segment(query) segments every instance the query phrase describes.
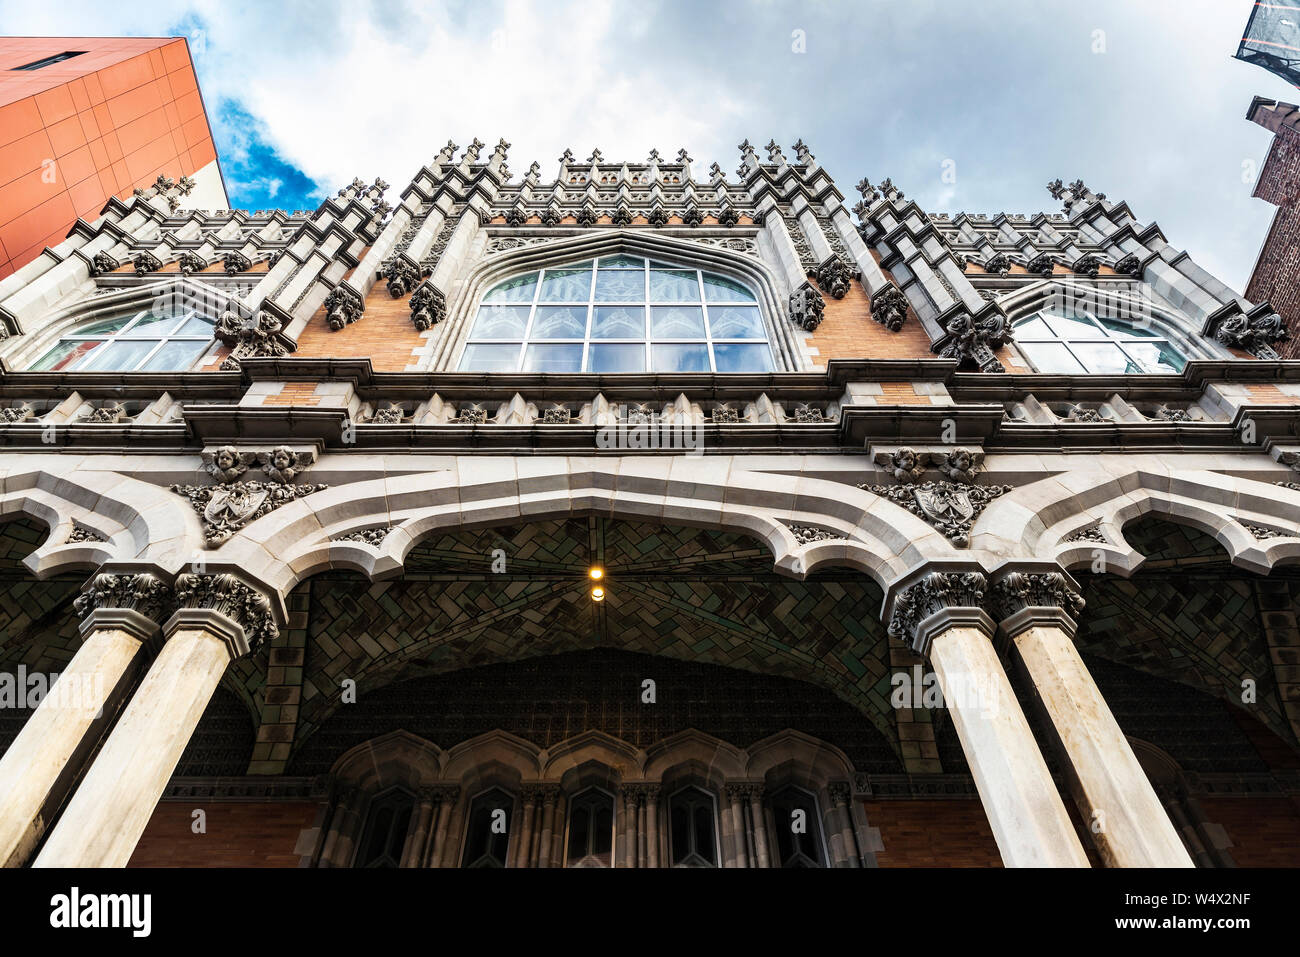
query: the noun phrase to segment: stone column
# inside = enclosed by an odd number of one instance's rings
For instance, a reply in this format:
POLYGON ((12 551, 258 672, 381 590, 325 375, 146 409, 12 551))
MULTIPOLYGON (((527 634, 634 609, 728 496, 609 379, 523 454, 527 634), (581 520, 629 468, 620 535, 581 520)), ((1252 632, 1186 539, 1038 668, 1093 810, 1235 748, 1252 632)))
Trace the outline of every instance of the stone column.
POLYGON ((163 628, 166 641, 35 860, 35 867, 125 867, 197 724, 230 661, 273 637, 276 631, 268 599, 234 575, 179 575, 174 591, 179 608, 163 628))
POLYGON ((625 785, 621 788, 624 842, 623 851, 623 866, 633 868, 637 866, 637 819, 640 787, 636 785, 625 785))
POLYGON ((1071 790, 1104 862, 1111 867, 1194 867, 1192 861, 1127 740, 1100 693, 1074 645, 1075 620, 1084 603, 1069 579, 1060 572, 1009 572, 994 583, 992 601, 1021 664, 1048 719, 1069 772, 1071 790))
POLYGON ((0 865, 12 867, 24 865, 47 829, 52 813, 58 808, 130 692, 142 664, 141 648, 161 635, 158 623, 171 596, 171 588, 150 573, 96 575, 76 600, 75 609, 82 617, 83 643, 0 760, 0 865))
POLYGON ((541 787, 543 807, 537 862, 536 866, 540 868, 551 867, 556 805, 560 792, 559 785, 549 784, 541 787))
POLYGON ((890 633, 907 636, 919 654, 928 654, 1005 865, 1010 866, 1088 867, 1088 860, 993 646, 994 623, 983 609, 987 582, 980 572, 926 572, 891 595, 890 633))
POLYGON ((647 829, 646 814, 647 810, 644 789, 638 795, 637 818, 637 867, 642 868, 647 867, 647 829))
POLYGON ((317 865, 321 868, 330 868, 334 866, 334 860, 339 848, 339 844, 354 815, 354 809, 361 796, 359 790, 351 786, 345 786, 336 793, 334 807, 327 833, 317 865))
POLYGON ((854 868, 862 866, 852 827, 852 818, 848 806, 851 799, 852 789, 848 782, 833 782, 828 787, 828 792, 833 803, 834 819, 841 849, 844 867, 854 868))
POLYGON ((735 852, 735 866, 741 868, 749 868, 749 858, 747 853, 744 817, 742 804, 744 785, 728 784, 725 789, 728 805, 728 813, 730 818, 735 852))
POLYGON ((440 867, 442 853, 446 843, 449 821, 458 790, 455 786, 442 786, 434 787, 435 812, 430 843, 426 850, 423 867, 440 867))
POLYGON ((524 786, 522 790, 522 821, 519 830, 519 848, 514 866, 522 868, 528 868, 533 866, 532 853, 532 843, 534 823, 538 800, 538 792, 536 786, 524 786))
POLYGON ((646 800, 647 812, 646 816, 647 828, 647 867, 656 868, 660 867, 659 846, 658 815, 658 802, 661 790, 659 785, 649 785, 646 790, 646 800))
POLYGON ((429 837, 433 816, 436 809, 435 797, 432 789, 422 788, 419 793, 414 824, 409 833, 402 855, 401 867, 412 868, 421 866, 429 837))
POLYGON ((756 855, 756 866, 760 868, 771 868, 770 852, 765 821, 765 814, 762 801, 763 791, 762 785, 754 785, 749 792, 750 812, 753 824, 754 840, 756 855))

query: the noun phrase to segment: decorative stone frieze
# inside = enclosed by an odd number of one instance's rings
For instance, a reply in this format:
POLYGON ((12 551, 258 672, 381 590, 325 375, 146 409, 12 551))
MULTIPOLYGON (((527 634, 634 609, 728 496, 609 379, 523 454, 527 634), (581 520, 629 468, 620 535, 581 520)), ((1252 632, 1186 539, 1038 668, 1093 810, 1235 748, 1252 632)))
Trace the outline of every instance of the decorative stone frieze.
POLYGON ((392 425, 401 424, 405 417, 405 411, 402 406, 396 403, 389 403, 383 407, 375 410, 369 420, 369 424, 384 425, 392 425))
POLYGON ((204 468, 220 484, 209 486, 172 484, 170 490, 187 498, 202 520, 206 547, 217 548, 250 522, 304 496, 329 487, 322 484, 290 485, 312 463, 310 454, 281 447, 258 453, 242 452, 228 446, 203 454, 204 468), (261 464, 270 482, 242 480, 250 465, 261 464))
POLYGON ((13 423, 30 421, 34 418, 35 414, 31 404, 23 402, 18 405, 0 409, 0 415, 6 423, 13 423))
POLYGON ((876 464, 892 469, 896 480, 903 484, 893 486, 861 484, 856 487, 883 497, 920 517, 943 534, 957 547, 967 547, 973 523, 992 500, 1012 490, 1012 486, 979 486, 972 484, 977 469, 983 458, 983 453, 959 448, 947 452, 917 453, 907 448, 901 448, 891 453, 877 453, 876 464), (918 482, 926 464, 937 466, 947 481, 918 482))
POLYGON ((187 276, 196 272, 200 272, 208 266, 208 262, 196 253, 192 251, 187 251, 180 256, 178 260, 179 269, 182 274, 187 276))
POLYGON ((1058 572, 1017 572, 1013 571, 994 581, 989 595, 991 608, 998 619, 1003 619, 1026 608, 1037 607, 1057 607, 1076 619, 1084 607, 1084 600, 1063 574, 1058 572))
POLYGON ((837 532, 811 525, 792 524, 788 526, 796 541, 800 546, 822 541, 837 540, 845 540, 845 536, 837 532))
POLYGON ((1063 539, 1063 541, 1068 543, 1081 542, 1090 542, 1104 544, 1108 544, 1107 540, 1096 524, 1087 528, 1082 529, 1063 539))
POLYGON ((98 543, 106 541, 105 538, 92 530, 80 524, 75 524, 66 541, 66 544, 83 543, 98 543))
POLYGON ((1229 310, 1221 310, 1219 315, 1210 317, 1208 325, 1213 338, 1222 344, 1244 350, 1261 359, 1274 360, 1280 358, 1272 344, 1287 340, 1290 336, 1281 317, 1267 308, 1257 308, 1250 313, 1241 312, 1239 308, 1229 310))
POLYGON ((1250 532, 1255 539, 1264 540, 1286 537, 1297 537, 1294 533, 1284 532, 1277 529, 1242 520, 1240 524, 1250 532))
POLYGON ((791 293, 789 301, 789 316, 793 323, 811 333, 818 328, 824 316, 825 304, 821 294, 810 283, 805 282, 791 293))
POLYGON ((906 297, 895 285, 889 284, 880 289, 870 300, 870 309, 872 318, 883 325, 891 332, 899 332, 905 323, 907 316, 908 305, 906 297))
POLYGON ((1188 422, 1193 421, 1191 416, 1187 410, 1173 408, 1162 404, 1155 409, 1152 414, 1154 418, 1164 421, 1173 422, 1188 422))
POLYGON ((261 646, 274 640, 278 633, 268 597, 231 574, 186 574, 178 575, 175 585, 175 600, 177 609, 213 611, 229 619, 242 628, 249 652, 256 652, 261 646))
POLYGON ((145 251, 137 254, 133 259, 133 266, 137 275, 143 276, 150 272, 155 272, 163 268, 164 264, 157 256, 150 252, 145 251))
POLYGON ((1098 410, 1086 407, 1077 403, 1071 405, 1064 421, 1082 423, 1100 423, 1104 421, 1103 417, 1098 410))
POLYGON ((331 540, 338 542, 360 542, 378 548, 392 530, 392 526, 384 526, 379 528, 366 529, 348 533, 337 537, 331 540))
POLYGON ((120 404, 107 404, 92 409, 80 418, 81 422, 93 424, 117 424, 129 420, 130 416, 126 412, 125 407, 120 404))
POLYGON ((446 300, 444 294, 426 279, 413 293, 410 300, 411 318, 417 330, 423 332, 445 319, 447 314, 446 300))

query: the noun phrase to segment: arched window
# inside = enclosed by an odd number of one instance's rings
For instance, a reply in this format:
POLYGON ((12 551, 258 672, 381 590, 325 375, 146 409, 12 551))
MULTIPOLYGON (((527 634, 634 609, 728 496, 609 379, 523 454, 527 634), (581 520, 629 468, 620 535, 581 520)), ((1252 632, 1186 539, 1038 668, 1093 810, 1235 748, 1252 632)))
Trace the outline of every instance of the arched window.
POLYGON ((191 308, 133 312, 95 321, 66 334, 31 367, 33 371, 178 371, 189 369, 213 342, 214 322, 191 308))
POLYGON ((1081 309, 1066 310, 1041 310, 1013 324, 1014 339, 1021 352, 1036 371, 1047 373, 1172 373, 1182 371, 1186 359, 1157 331, 1132 323, 1100 315, 1081 309))
POLYGON ((396 868, 400 865, 414 804, 413 796, 408 792, 398 789, 391 789, 372 799, 369 806, 366 823, 354 863, 357 868, 396 868))
POLYGON ((691 786, 675 792, 669 799, 670 864, 676 867, 718 867, 716 833, 716 805, 712 796, 698 787, 691 786))
POLYGON ((668 265, 633 256, 617 255, 524 274, 495 285, 483 298, 459 364, 460 371, 565 373, 714 372, 765 372, 775 368, 756 296, 745 286, 729 278, 701 270, 668 265))
POLYGON ((779 866, 786 868, 816 868, 825 866, 818 808, 814 795, 800 788, 789 786, 774 794, 769 802, 773 814, 775 835, 777 840, 779 866))
POLYGON ((475 797, 471 804, 462 865, 467 868, 502 868, 506 866, 510 835, 510 825, 514 803, 513 796, 498 788, 494 788, 475 797))
POLYGON ((573 798, 569 804, 569 825, 567 849, 567 862, 569 867, 610 867, 612 860, 614 812, 613 796, 596 788, 590 788, 573 798))

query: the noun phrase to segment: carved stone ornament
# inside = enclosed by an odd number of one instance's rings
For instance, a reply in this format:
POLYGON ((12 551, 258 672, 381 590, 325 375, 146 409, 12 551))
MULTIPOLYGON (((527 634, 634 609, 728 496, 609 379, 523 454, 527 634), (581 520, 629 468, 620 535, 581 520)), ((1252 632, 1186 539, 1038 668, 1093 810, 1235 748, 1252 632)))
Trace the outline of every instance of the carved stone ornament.
POLYGON ((1076 404, 1071 405, 1065 418, 1065 421, 1075 423, 1100 423, 1105 421, 1098 410, 1086 407, 1081 404, 1076 404))
POLYGON ((853 273, 837 256, 833 255, 820 265, 815 272, 815 277, 820 288, 833 298, 837 300, 842 299, 850 289, 853 273))
POLYGON ((874 463, 891 471, 895 480, 901 484, 915 484, 921 480, 927 462, 925 458, 910 448, 903 447, 890 452, 876 452, 874 463))
POLYGON ((996 253, 985 262, 984 267, 985 271, 989 273, 995 273, 1003 277, 1009 274, 1012 263, 1009 257, 1002 253, 996 253))
POLYGON ((908 305, 905 295, 892 283, 880 289, 870 300, 871 317, 892 332, 897 332, 901 330, 906 320, 908 305))
POLYGON ((414 289, 422 277, 418 268, 403 256, 398 256, 389 264, 384 272, 388 292, 392 298, 399 298, 414 289))
POLYGON ((836 540, 844 540, 845 536, 836 532, 815 526, 795 524, 789 524, 789 528, 797 543, 801 546, 821 541, 836 540))
POLYGON ((967 547, 972 526, 979 515, 992 500, 1012 490, 1012 486, 979 486, 972 484, 975 473, 983 459, 983 453, 958 448, 949 452, 919 453, 903 447, 892 453, 877 453, 876 463, 893 469, 895 477, 902 484, 893 486, 861 484, 857 487, 881 496, 913 513, 941 532, 957 547, 967 547), (947 480, 919 483, 925 464, 936 465, 947 480))
POLYGON ((1142 278, 1144 271, 1141 261, 1137 255, 1129 253, 1115 263, 1114 268, 1115 272, 1120 274, 1127 275, 1137 278, 1142 278))
POLYGON ((805 282, 792 292, 789 301, 789 318, 797 325, 809 332, 815 331, 823 319, 825 304, 821 294, 810 283, 805 282))
POLYGON ((392 530, 392 526, 384 526, 379 528, 366 529, 348 533, 337 537, 332 541, 341 542, 358 542, 378 548, 392 530))
POLYGON ((65 544, 82 543, 97 543, 106 542, 105 538, 92 530, 79 524, 74 524, 73 528, 68 537, 65 544))
POLYGON ((0 409, 0 415, 6 423, 12 423, 30 421, 35 417, 34 408, 28 403, 20 403, 19 405, 0 409))
POLYGON ((648 215, 647 220, 649 225, 658 227, 667 225, 669 220, 666 210, 661 206, 655 206, 648 215))
POLYGON ((374 411, 369 420, 369 424, 384 425, 392 425, 401 424, 405 417, 405 411, 401 405, 394 403, 388 403, 387 405, 374 411))
POLYGON ((178 608, 209 609, 223 615, 236 623, 243 629, 250 651, 256 651, 261 645, 273 641, 278 633, 268 598, 231 574, 200 575, 187 573, 177 576, 175 587, 175 600, 178 608))
POLYGON ((994 354, 994 350, 1010 340, 1009 324, 1005 314, 990 311, 980 320, 966 312, 962 312, 952 318, 946 325, 947 336, 938 354, 942 357, 956 359, 962 363, 973 363, 983 372, 1006 372, 1004 367, 994 354))
POLYGON ((1272 360, 1280 358, 1271 345, 1277 342, 1287 340, 1290 336, 1280 315, 1261 312, 1251 315, 1238 312, 1221 319, 1214 332, 1214 338, 1225 345, 1242 349, 1261 359, 1272 360))
POLYGON ((155 255, 150 252, 146 251, 138 254, 134 257, 133 262, 134 268, 137 275, 143 275, 160 270, 164 267, 164 263, 155 255))
POLYGON ((94 254, 92 261, 90 271, 92 276, 96 276, 112 272, 119 268, 121 263, 106 251, 102 250, 94 254))
POLYGON ((411 319, 417 330, 423 332, 445 319, 447 312, 445 295, 427 280, 415 289, 410 299, 411 319))
POLYGON ((133 610, 161 624, 172 598, 172 589, 153 574, 146 573, 118 574, 106 573, 96 575, 88 588, 74 599, 74 610, 82 619, 97 608, 113 608, 133 610))
POLYGON ((597 221, 597 216, 593 207, 589 204, 583 206, 579 211, 575 218, 578 225, 586 226, 595 225, 597 221))
POLYGON ((117 424, 129 419, 124 406, 117 404, 110 404, 94 408, 80 418, 81 422, 93 424, 117 424))
POLYGON ((983 608, 987 586, 985 576, 976 572, 943 572, 936 571, 925 575, 898 595, 894 604, 887 632, 893 637, 911 643, 915 641, 917 627, 928 617, 947 608, 962 607, 983 608))
POLYGON ((1030 273, 1036 273, 1048 279, 1053 273, 1055 260, 1051 253, 1040 253, 1028 262, 1025 269, 1030 273))
POLYGON ((233 275, 251 269, 252 263, 250 259, 239 251, 231 251, 226 253, 223 258, 223 268, 227 275, 233 275))
POLYGON ((1107 540, 1101 531, 1098 525, 1094 525, 1087 528, 1082 529, 1063 539, 1063 541, 1068 543, 1079 542, 1090 542, 1103 544, 1107 544, 1107 540))
POLYGON ((337 331, 360 318, 364 310, 364 304, 359 294, 347 286, 339 285, 330 292, 324 301, 327 323, 331 330, 337 331))
POLYGON ((704 216, 697 206, 690 204, 684 211, 681 218, 684 225, 697 226, 703 223, 704 216))
POLYGON ((1032 573, 1011 572, 994 583, 989 597, 996 618, 1002 619, 1027 607, 1059 607, 1072 617, 1077 618, 1085 604, 1084 600, 1069 583, 1063 574, 1058 572, 1032 573))
POLYGON ((633 218, 630 209, 625 205, 620 205, 614 212, 611 218, 611 223, 615 225, 625 226, 631 224, 633 218))
POLYGON ((193 251, 187 251, 180 256, 178 262, 180 272, 184 275, 189 275, 196 272, 199 272, 208 267, 207 261, 193 251))
POLYGON ((1099 275, 1099 271, 1102 264, 1100 258, 1093 254, 1086 254, 1073 264, 1073 271, 1079 274, 1083 274, 1095 279, 1099 275))
POLYGON ((504 218, 507 225, 518 227, 526 224, 529 217, 527 212, 522 205, 517 205, 507 211, 504 218))
POLYGON ((203 454, 203 469, 221 484, 210 486, 171 484, 171 491, 186 497, 202 520, 207 548, 217 548, 250 522, 296 499, 328 487, 322 484, 300 486, 291 484, 311 463, 311 455, 281 447, 262 453, 240 452, 233 447, 227 446, 203 454), (271 482, 240 480, 251 465, 260 463, 271 482))
POLYGON ((543 411, 542 420, 543 424, 559 424, 566 425, 570 423, 572 418, 572 412, 568 407, 558 405, 543 411))
POLYGON ((221 364, 220 369, 224 371, 239 370, 239 359, 247 358, 278 357, 287 355, 290 351, 279 337, 283 324, 268 311, 259 311, 253 318, 241 318, 233 311, 226 311, 215 325, 214 333, 217 339, 232 348, 232 352, 221 364))
POLYGON ((1166 405, 1161 405, 1154 410, 1153 415, 1158 420, 1173 422, 1189 422, 1193 421, 1191 416, 1187 410, 1171 408, 1166 405))
POLYGON ((1282 532, 1276 529, 1249 522, 1243 521, 1239 523, 1250 532, 1252 536, 1259 540, 1267 540, 1275 538, 1290 537, 1296 537, 1293 533, 1282 532))
POLYGON ((730 206, 724 206, 717 212, 717 220, 720 225, 729 227, 737 225, 739 218, 739 214, 737 210, 730 206))

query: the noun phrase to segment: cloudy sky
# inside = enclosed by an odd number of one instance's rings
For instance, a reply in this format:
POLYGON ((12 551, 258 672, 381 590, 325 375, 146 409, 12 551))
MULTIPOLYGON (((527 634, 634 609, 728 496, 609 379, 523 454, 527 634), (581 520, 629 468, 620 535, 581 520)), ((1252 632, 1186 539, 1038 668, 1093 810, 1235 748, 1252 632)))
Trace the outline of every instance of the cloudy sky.
POLYGON ((189 37, 234 206, 310 208, 353 177, 383 177, 398 188, 447 141, 508 139, 516 174, 538 159, 549 178, 566 146, 582 160, 598 146, 607 158, 643 159, 652 147, 670 157, 684 146, 704 170, 715 159, 733 176, 742 138, 761 146, 773 137, 787 150, 801 136, 847 194, 858 179, 890 177, 929 211, 1056 211, 1043 185, 1059 176, 1127 200, 1141 221, 1157 221, 1171 241, 1236 288, 1244 286, 1271 217, 1271 208, 1249 196, 1270 135, 1243 118, 1253 95, 1295 101, 1300 91, 1255 67, 1231 59, 1251 9, 1251 0, 798 0, 579 0, 468 0, 429 4, 396 0, 246 3, 229 0, 118 4, 0 0, 0 29, 15 35, 183 35, 189 37))

